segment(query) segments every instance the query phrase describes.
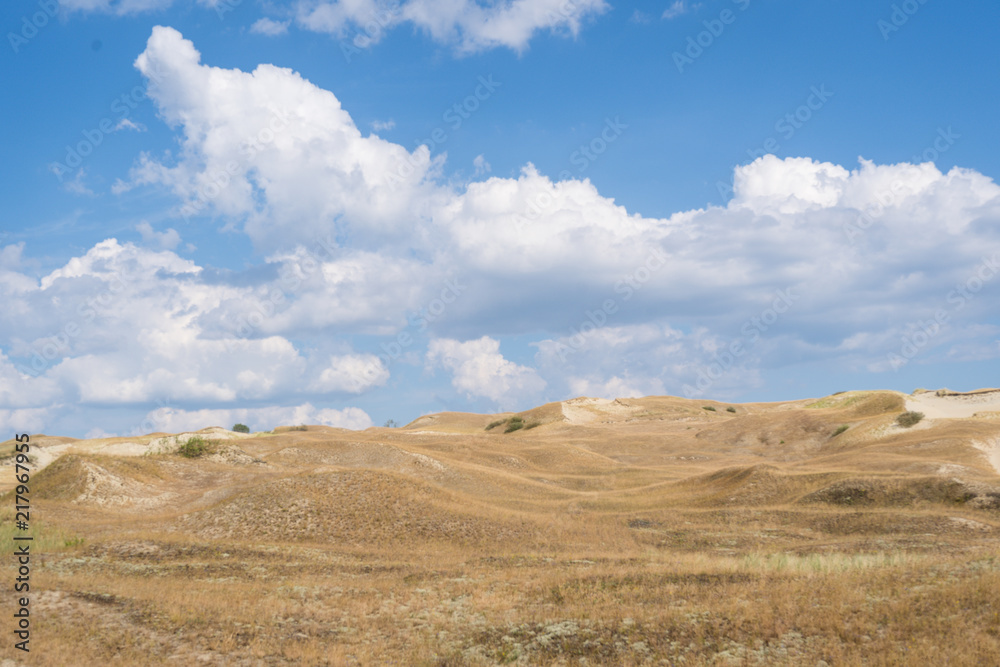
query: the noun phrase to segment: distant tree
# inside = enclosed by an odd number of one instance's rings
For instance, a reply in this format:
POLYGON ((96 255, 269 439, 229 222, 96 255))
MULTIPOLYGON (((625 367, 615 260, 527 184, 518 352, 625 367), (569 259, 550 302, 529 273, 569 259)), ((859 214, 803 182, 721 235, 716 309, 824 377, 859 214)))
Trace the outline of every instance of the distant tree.
POLYGON ((385 422, 384 427, 390 428, 394 428, 398 427, 398 423, 394 420, 393 419, 389 419, 385 422))
POLYGON ((249 427, 241 423, 238 423, 233 426, 231 430, 235 432, 244 433, 250 433, 249 427))

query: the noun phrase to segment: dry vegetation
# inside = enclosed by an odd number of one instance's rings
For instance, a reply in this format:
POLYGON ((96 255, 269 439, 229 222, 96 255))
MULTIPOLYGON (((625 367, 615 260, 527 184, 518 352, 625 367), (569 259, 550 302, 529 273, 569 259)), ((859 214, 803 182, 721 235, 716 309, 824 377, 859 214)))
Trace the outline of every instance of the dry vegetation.
MULTIPOLYGON (((407 427, 356 432, 313 426, 226 440, 218 430, 198 434, 208 445, 193 459, 176 452, 193 434, 172 439, 86 442, 40 438, 60 455, 32 480, 35 535, 32 585, 33 651, 26 661, 5 641, 0 657, 32 665, 623 665, 992 665, 1000 652, 1000 477, 988 458, 1000 447, 1000 421, 987 415, 957 419, 926 418, 907 428, 895 422, 906 409, 903 395, 888 392, 847 392, 816 401, 732 406, 664 397, 556 403, 515 415, 440 414, 421 418, 407 427), (539 426, 507 431, 512 422, 539 426)), ((7 557, 2 576, 14 577, 7 557)))

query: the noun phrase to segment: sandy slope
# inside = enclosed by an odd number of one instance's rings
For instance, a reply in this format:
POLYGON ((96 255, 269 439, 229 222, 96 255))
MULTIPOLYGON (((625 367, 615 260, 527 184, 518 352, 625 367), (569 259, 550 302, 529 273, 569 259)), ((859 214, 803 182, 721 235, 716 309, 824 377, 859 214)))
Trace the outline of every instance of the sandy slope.
POLYGON ((926 417, 933 419, 946 418, 968 418, 977 413, 1000 411, 1000 389, 985 389, 973 392, 963 393, 950 393, 940 396, 933 392, 923 392, 906 397, 906 409, 924 413, 926 417))
POLYGON ((998 474, 1000 474, 1000 437, 983 441, 975 441, 972 443, 975 447, 983 452, 998 474))

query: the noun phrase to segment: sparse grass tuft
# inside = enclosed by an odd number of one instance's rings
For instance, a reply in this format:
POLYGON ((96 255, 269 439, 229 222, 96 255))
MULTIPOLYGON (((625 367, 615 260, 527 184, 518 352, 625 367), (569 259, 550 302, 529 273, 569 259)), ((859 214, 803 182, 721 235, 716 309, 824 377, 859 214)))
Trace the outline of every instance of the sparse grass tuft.
POLYGON ((525 424, 522 417, 518 416, 510 418, 507 423, 507 427, 504 432, 509 433, 524 428, 525 424))
POLYGON ((831 438, 836 437, 844 432, 849 429, 849 424, 843 424, 836 429, 831 436, 831 438))
POLYGON ((537 427, 542 425, 542 423, 538 421, 528 423, 524 426, 524 430, 529 430, 537 427))
POLYGON ((921 421, 925 416, 922 412, 908 411, 901 414, 897 417, 896 422, 899 426, 906 428, 912 427, 921 421))
POLYGON ((508 419, 502 419, 500 420, 496 420, 490 423, 486 426, 484 430, 489 431, 503 424, 507 423, 508 419))

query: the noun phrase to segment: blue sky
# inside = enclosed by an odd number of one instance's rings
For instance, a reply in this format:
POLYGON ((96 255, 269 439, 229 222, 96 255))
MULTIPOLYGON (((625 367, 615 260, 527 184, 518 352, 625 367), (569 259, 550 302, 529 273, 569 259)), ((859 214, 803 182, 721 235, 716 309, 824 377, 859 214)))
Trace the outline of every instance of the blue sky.
POLYGON ((3 4, 3 143, 0 245, 0 427, 81 436, 247 423, 256 428, 303 422, 359 427, 444 410, 509 411, 575 396, 690 395, 738 401, 796 399, 849 388, 995 387, 1000 351, 995 268, 1000 241, 998 29, 1000 6, 951 6, 937 0, 898 2, 743 0, 614 4, 597 0, 438 3, 427 0, 263 3, 250 0, 46 0, 3 4))

